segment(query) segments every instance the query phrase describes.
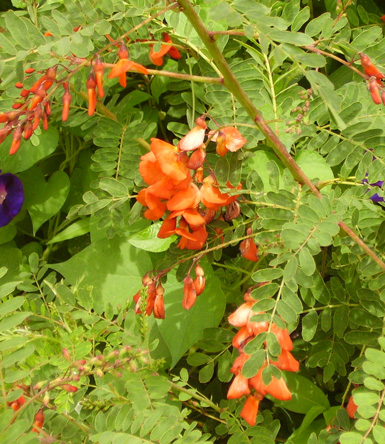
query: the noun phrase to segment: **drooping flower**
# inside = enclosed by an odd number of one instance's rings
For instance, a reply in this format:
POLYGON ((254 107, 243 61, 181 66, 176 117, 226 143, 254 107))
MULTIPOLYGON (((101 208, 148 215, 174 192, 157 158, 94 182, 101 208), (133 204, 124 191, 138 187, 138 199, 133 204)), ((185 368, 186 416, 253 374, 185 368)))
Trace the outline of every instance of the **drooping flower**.
POLYGON ((353 397, 354 396, 350 396, 346 409, 348 414, 350 418, 354 418, 356 412, 358 407, 355 403, 353 397))
POLYGON ((254 426, 256 422, 256 420, 258 413, 260 401, 263 399, 263 396, 256 392, 252 395, 249 395, 246 401, 240 414, 240 415, 250 426, 254 426))
POLYGON ((148 72, 147 68, 142 65, 128 59, 129 55, 127 48, 124 44, 125 43, 121 43, 120 48, 118 52, 119 60, 112 69, 109 74, 108 78, 114 78, 119 77, 119 82, 122 87, 126 87, 126 72, 133 70, 141 73, 146 75, 148 72))
POLYGON ((154 45, 150 45, 149 57, 152 63, 157 66, 162 66, 163 60, 164 55, 169 54, 172 58, 176 59, 180 59, 181 55, 178 49, 172 45, 172 41, 170 37, 167 33, 163 33, 163 42, 159 51, 154 51, 154 45))
POLYGON ((16 175, 9 173, 0 174, 0 227, 6 226, 20 211, 24 201, 24 191, 23 186, 20 180, 16 175))

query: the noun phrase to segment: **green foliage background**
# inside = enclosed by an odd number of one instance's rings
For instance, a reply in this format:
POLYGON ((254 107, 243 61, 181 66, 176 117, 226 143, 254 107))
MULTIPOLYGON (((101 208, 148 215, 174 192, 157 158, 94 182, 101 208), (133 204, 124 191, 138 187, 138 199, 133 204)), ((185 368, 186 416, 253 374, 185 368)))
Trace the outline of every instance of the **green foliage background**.
MULTIPOLYGON (((0 16, 0 112, 8 112, 20 92, 13 84, 23 80, 27 66, 40 71, 59 63, 78 70, 71 78, 72 103, 69 120, 61 122, 61 88, 53 96, 49 131, 37 130, 13 157, 8 155, 11 137, 0 146, 0 169, 20 176, 26 191, 24 209, 9 226, 0 228, 0 387, 1 391, 0 442, 36 443, 51 434, 53 442, 80 443, 229 443, 354 444, 385 443, 385 351, 384 332, 385 273, 339 225, 342 220, 384 261, 384 203, 372 203, 371 195, 385 196, 381 188, 369 185, 385 179, 385 107, 373 104, 364 79, 347 65, 360 69, 358 52, 365 52, 379 68, 385 68, 384 8, 370 0, 314 1, 195 0, 194 8, 207 29, 214 32, 218 46, 243 89, 311 181, 321 190, 322 200, 296 181, 237 99, 221 84, 198 81, 200 76, 216 78, 222 73, 186 15, 176 7, 139 26, 167 6, 166 2, 151 0, 45 1, 15 0, 0 16), (144 219, 135 197, 144 184, 137 167, 151 137, 176 142, 194 126, 195 119, 206 112, 212 117, 209 127, 236 125, 248 142, 242 150, 219 159, 211 143, 208 157, 220 185, 242 181, 241 216, 230 222, 217 223, 225 239, 210 240, 202 253, 176 249, 175 238, 157 239, 158 225, 144 219), (265 311, 264 319, 288 327, 294 341, 294 354, 301 363, 299 374, 284 374, 294 398, 288 402, 263 400, 256 427, 249 427, 238 417, 243 403, 225 399, 235 354, 230 344, 235 331, 227 324, 227 316, 242 302, 244 292, 251 286, 268 280, 269 284, 252 291, 258 302, 253 311, 265 311), (128 41, 131 59, 150 67, 148 40, 159 40, 167 30, 183 55, 178 62, 166 56, 161 70, 179 73, 180 77, 129 74, 124 91, 115 80, 105 80, 106 94, 93 117, 89 118, 84 85, 90 69, 70 64, 72 54, 87 59, 109 44, 106 33, 116 39, 136 26, 128 41), (173 268, 164 280, 166 320, 134 315, 133 295, 140 289, 142 276, 149 271, 173 268), (182 310, 183 280, 194 258, 202 254, 207 286, 191 311, 182 310), (258 263, 249 263, 239 255, 238 243, 251 226, 262 257, 258 263), (33 419, 46 394, 44 436, 30 432, 33 419), (34 388, 22 409, 14 413, 6 404, 22 395, 21 383, 34 388), (78 392, 69 394, 55 385, 56 378, 72 378, 79 373, 78 392), (353 421, 343 408, 353 389, 358 411, 353 421), (70 363, 62 354, 63 346, 70 352, 70 363), (78 360, 85 360, 86 370, 79 371, 78 360)), ((116 62, 115 48, 102 54, 105 63, 116 62)), ((250 344, 248 352, 256 355, 263 344, 250 344)), ((33 85, 40 73, 25 80, 26 87, 33 85)))

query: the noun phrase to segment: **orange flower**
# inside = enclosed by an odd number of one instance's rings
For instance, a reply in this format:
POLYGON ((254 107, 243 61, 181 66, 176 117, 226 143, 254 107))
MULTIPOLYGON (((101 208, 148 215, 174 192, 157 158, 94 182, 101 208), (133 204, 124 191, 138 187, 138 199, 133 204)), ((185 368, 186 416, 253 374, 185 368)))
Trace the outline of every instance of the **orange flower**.
POLYGON ((249 379, 249 384, 259 393, 264 396, 268 394, 277 399, 283 401, 290 400, 292 396, 283 378, 278 379, 273 376, 270 383, 266 385, 263 381, 262 376, 262 372, 266 366, 266 362, 260 369, 257 374, 253 377, 249 379))
POLYGON ((200 199, 200 195, 198 187, 195 184, 191 183, 189 187, 185 190, 178 191, 167 203, 167 209, 171 211, 175 211, 186 210, 189 208, 194 208, 198 206, 200 199))
POLYGON ((353 419, 357 410, 358 406, 356 405, 354 401, 353 396, 350 396, 346 409, 349 416, 349 417, 353 419))
POLYGON ((162 202, 160 198, 149 193, 148 193, 147 189, 142 189, 139 193, 136 198, 138 202, 145 206, 149 207, 149 209, 145 211, 144 215, 146 219, 153 220, 157 220, 161 218, 164 214, 166 210, 166 204, 162 202))
POLYGON ((260 402, 263 398, 263 396, 258 393, 254 393, 254 395, 249 395, 246 401, 240 414, 241 418, 245 419, 245 420, 250 426, 254 426, 256 422, 257 414, 258 416, 259 404, 260 402))
POLYGON ((108 76, 110 79, 114 78, 119 77, 119 82, 122 87, 126 87, 126 72, 131 71, 135 71, 147 75, 148 71, 146 67, 133 61, 126 59, 120 59, 115 65, 112 69, 108 76))
POLYGON ((250 394, 250 390, 248 381, 250 381, 240 373, 235 376, 229 388, 227 395, 227 399, 237 399, 243 396, 243 395, 247 395, 250 394))
POLYGON ((197 126, 192 129, 182 138, 178 144, 178 148, 182 151, 191 151, 196 149, 200 147, 203 143, 205 136, 205 129, 204 129, 199 126, 197 126))
POLYGON ((216 151, 220 156, 224 156, 228 151, 235 152, 242 148, 247 141, 240 133, 237 128, 231 127, 225 127, 218 131, 210 131, 209 135, 212 141, 217 143, 216 151))
MULTIPOLYGON (((259 260, 258 251, 258 249, 253 239, 252 238, 248 238, 241 241, 240 246, 240 250, 242 257, 243 257, 248 260, 256 262, 259 260)), ((249 235, 253 233, 252 232, 251 228, 247 229, 247 231, 248 236, 249 235)))
POLYGON ((201 200, 204 205, 208 208, 212 208, 216 210, 220 209, 220 207, 227 205, 237 198, 237 196, 230 196, 227 194, 220 192, 218 185, 216 181, 212 176, 208 176, 203 180, 203 184, 201 188, 201 200))
POLYGON ((297 372, 299 369, 299 363, 293 356, 290 352, 286 350, 282 350, 280 356, 278 357, 278 361, 271 361, 272 364, 279 368, 279 369, 293 372, 297 372))
POLYGON ((152 137, 151 142, 151 150, 159 164, 160 170, 168 177, 176 181, 176 182, 180 182, 190 176, 191 177, 188 169, 185 163, 179 161, 177 150, 174 146, 166 142, 152 137))
POLYGON ((283 329, 279 328, 276 324, 272 323, 270 331, 275 334, 280 345, 282 350, 290 351, 293 350, 293 344, 290 336, 287 329, 283 329))
POLYGON ((162 226, 161 226, 157 236, 159 238, 167 238, 174 234, 175 234, 176 224, 176 218, 172 218, 169 216, 163 221, 162 226))
POLYGON ((230 370, 230 372, 236 375, 240 373, 242 369, 244 364, 250 357, 248 354, 241 352, 234 362, 230 370))
POLYGON ((236 311, 231 314, 228 318, 228 322, 232 325, 236 327, 241 327, 246 326, 252 313, 252 308, 256 301, 251 301, 253 302, 247 302, 238 307, 236 311))
MULTIPOLYGON (((203 246, 207 239, 208 233, 207 233, 205 225, 202 225, 197 228, 192 227, 192 233, 188 232, 187 223, 185 223, 184 227, 175 229, 175 233, 178 234, 182 237, 178 245, 179 248, 182 249, 200 250, 203 246)), ((180 221, 181 226, 182 221, 180 221)))
POLYGON ((168 53, 172 58, 176 59, 180 59, 181 55, 178 49, 172 46, 172 41, 168 34, 164 32, 163 36, 163 40, 166 44, 162 44, 160 50, 155 52, 153 48, 154 45, 150 45, 150 49, 149 56, 151 62, 157 66, 162 66, 163 62, 163 56, 168 53))

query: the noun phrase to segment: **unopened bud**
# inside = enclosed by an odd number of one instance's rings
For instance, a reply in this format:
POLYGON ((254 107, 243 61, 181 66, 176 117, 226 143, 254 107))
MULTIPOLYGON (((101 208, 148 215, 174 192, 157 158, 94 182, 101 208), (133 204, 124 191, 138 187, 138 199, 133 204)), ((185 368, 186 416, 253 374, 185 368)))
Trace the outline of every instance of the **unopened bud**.
POLYGON ((195 120, 196 125, 205 130, 207 129, 207 124, 206 124, 204 115, 203 115, 199 117, 195 120))
POLYGON ((193 280, 190 275, 187 275, 185 279, 184 280, 184 284, 183 291, 184 297, 182 303, 182 307, 187 310, 191 309, 195 303, 197 295, 193 280))
POLYGON ((64 384, 60 387, 64 390, 68 392, 74 392, 78 391, 78 388, 72 385, 68 384, 64 384))
POLYGON ((226 206, 226 211, 224 217, 224 219, 228 222, 236 218, 240 215, 240 206, 238 202, 236 201, 233 202, 226 206))
POLYGON ((47 391, 44 396, 43 399, 43 405, 46 406, 49 404, 50 399, 49 392, 47 391))
POLYGON ((67 348, 63 348, 62 351, 63 356, 67 361, 71 362, 71 357, 69 353, 67 348))

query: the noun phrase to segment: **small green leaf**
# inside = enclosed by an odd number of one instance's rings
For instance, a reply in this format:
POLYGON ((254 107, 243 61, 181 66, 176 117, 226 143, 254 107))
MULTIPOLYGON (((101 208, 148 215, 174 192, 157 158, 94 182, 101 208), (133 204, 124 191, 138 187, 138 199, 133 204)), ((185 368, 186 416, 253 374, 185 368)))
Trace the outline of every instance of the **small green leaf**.
POLYGON ((279 268, 265 268, 267 269, 263 269, 259 270, 252 275, 252 279, 257 282, 267 282, 282 277, 283 273, 283 270, 279 268))
POLYGON ((199 371, 199 379, 200 383, 206 383, 210 381, 213 376, 214 372, 214 365, 215 367, 214 361, 211 361, 204 367, 199 371))
POLYGON ((308 342, 312 340, 317 330, 318 318, 317 312, 315 310, 311 310, 302 320, 302 327, 303 339, 308 342))
POLYGON ((250 378, 256 375, 259 370, 262 366, 265 361, 265 351, 263 350, 258 350, 258 351, 251 355, 249 359, 245 362, 242 368, 242 375, 246 377, 246 378, 250 378))
POLYGON ((316 267, 314 259, 309 250, 305 247, 300 250, 298 257, 299 257, 299 264, 302 269, 303 273, 307 276, 312 276, 315 271, 316 267))

